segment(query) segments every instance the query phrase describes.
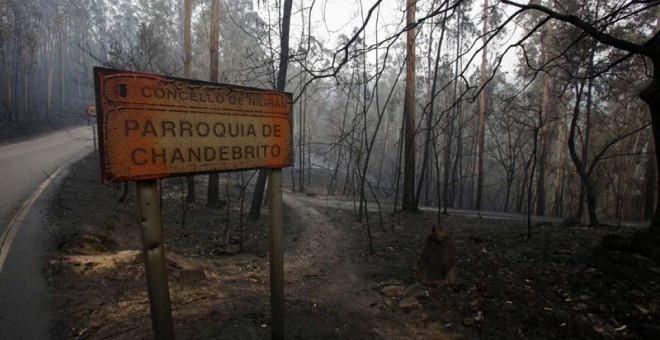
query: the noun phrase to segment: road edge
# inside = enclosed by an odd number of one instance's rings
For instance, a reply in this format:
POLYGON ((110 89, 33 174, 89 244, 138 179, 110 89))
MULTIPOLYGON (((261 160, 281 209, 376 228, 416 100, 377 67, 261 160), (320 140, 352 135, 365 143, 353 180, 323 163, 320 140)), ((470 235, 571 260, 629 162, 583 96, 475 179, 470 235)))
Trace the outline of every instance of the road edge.
POLYGON ((55 182, 58 178, 67 168, 87 155, 89 153, 84 153, 64 163, 45 179, 29 197, 25 200, 9 223, 7 227, 0 236, 0 273, 1 275, 7 257, 11 249, 12 244, 32 207, 36 201, 40 198, 43 192, 48 188, 51 183, 55 182))

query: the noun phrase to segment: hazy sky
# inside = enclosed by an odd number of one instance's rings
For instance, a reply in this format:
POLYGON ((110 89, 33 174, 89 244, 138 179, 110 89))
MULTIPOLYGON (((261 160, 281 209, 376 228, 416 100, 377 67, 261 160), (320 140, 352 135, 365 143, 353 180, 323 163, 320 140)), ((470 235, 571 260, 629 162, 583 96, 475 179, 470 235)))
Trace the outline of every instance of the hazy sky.
MULTIPOLYGON (((302 15, 308 21, 309 7, 313 5, 312 12, 311 28, 314 36, 323 43, 327 48, 336 49, 340 47, 337 39, 343 34, 350 36, 355 28, 361 26, 363 22, 363 14, 366 19, 368 10, 375 4, 377 0, 302 0, 294 0, 292 19, 292 31, 300 35, 301 29, 302 15), (299 11, 303 5, 304 12, 299 11)), ((379 41, 401 30, 405 25, 405 0, 383 0, 378 9, 374 12, 366 29, 367 45, 374 43, 377 28, 379 41)), ((494 62, 495 52, 502 50, 501 46, 514 42, 520 35, 521 29, 515 25, 509 25, 507 33, 491 43, 489 61, 494 62)), ((469 14, 472 18, 472 22, 481 30, 481 24, 482 6, 481 1, 476 1, 469 14)), ((503 70, 512 70, 517 61, 516 50, 511 50, 502 62, 503 70)), ((431 1, 419 1, 417 12, 417 18, 425 16, 431 1)), ((471 63, 469 70, 475 69, 481 60, 480 56, 471 63)), ((299 36, 291 36, 292 45, 298 44, 299 36)), ((504 8, 505 13, 512 12, 510 8, 504 8)), ((405 40, 405 34, 398 38, 405 40)), ((480 42, 474 48, 481 47, 480 42)), ((463 60, 467 62, 468 57, 463 60)), ((448 46, 443 47, 447 50, 448 46)))

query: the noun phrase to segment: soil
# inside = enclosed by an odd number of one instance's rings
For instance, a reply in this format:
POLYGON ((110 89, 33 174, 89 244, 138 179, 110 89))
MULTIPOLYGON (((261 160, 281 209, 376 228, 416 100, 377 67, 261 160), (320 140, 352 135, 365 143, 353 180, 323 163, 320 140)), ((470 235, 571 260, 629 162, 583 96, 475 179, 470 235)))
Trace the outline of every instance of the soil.
MULTIPOLYGON (((375 204, 370 205, 369 218, 357 223, 353 209, 342 208, 348 197, 324 195, 320 187, 311 187, 306 194, 285 192, 285 306, 287 339, 498 339, 531 338, 645 339, 660 338, 660 265, 642 256, 595 248, 604 234, 631 235, 632 229, 593 229, 580 226, 570 228, 545 224, 534 227, 532 239, 526 238, 526 226, 521 222, 462 216, 441 216, 458 250, 457 283, 445 286, 422 287, 413 280, 417 258, 437 216, 433 213, 383 215, 382 226, 375 204), (367 227, 373 236, 373 254, 370 250, 367 227)), ((55 307, 60 311, 53 332, 56 338, 95 339, 138 339, 151 337, 151 325, 133 188, 121 203, 122 185, 98 184, 98 160, 89 157, 74 165, 70 175, 60 185, 47 215, 55 251, 45 267, 55 307)), ((205 207, 205 176, 197 176, 198 203, 184 204, 183 178, 162 180, 162 206, 175 333, 182 339, 270 339, 268 247, 267 221, 248 222, 244 219, 251 197, 246 196, 241 210, 241 188, 252 173, 221 175, 222 205, 210 208, 205 207)))

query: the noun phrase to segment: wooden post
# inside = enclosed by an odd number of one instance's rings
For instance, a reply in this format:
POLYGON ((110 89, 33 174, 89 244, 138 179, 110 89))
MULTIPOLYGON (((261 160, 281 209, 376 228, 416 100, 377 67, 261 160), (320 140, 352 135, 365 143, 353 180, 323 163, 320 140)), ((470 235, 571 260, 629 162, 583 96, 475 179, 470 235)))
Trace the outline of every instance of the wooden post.
POLYGON ((270 169, 268 181, 268 197, 270 228, 270 277, 271 299, 271 321, 272 339, 284 339, 284 310, 283 247, 282 236, 283 232, 282 193, 282 169, 270 169))
POLYGON ((173 323, 172 319, 163 240, 162 224, 160 210, 160 203, 157 184, 156 180, 142 180, 137 182, 137 195, 138 211, 141 228, 141 233, 143 244, 143 252, 147 282, 153 332, 156 340, 167 340, 174 339, 173 323))
POLYGON ((93 133, 93 142, 94 154, 96 155, 98 150, 97 147, 97 136, 96 138, 97 130, 97 120, 94 116, 92 129, 93 133))
MULTIPOLYGON (((94 68, 96 99, 99 117, 99 128, 98 132, 101 169, 101 177, 104 182, 118 182, 137 181, 138 210, 141 224, 146 273, 153 330, 155 339, 173 339, 174 335, 166 270, 159 197, 155 179, 179 175, 191 175, 196 173, 268 168, 269 183, 268 190, 271 241, 270 256, 272 327, 272 339, 283 339, 285 334, 284 319, 284 299, 282 223, 282 167, 293 166, 293 122, 291 109, 292 95, 289 93, 168 77, 150 74, 100 68, 94 68), (227 145, 222 141, 214 139, 214 148, 221 147, 243 150, 246 156, 256 144, 264 147, 261 159, 240 156, 230 164, 220 161, 223 155, 214 153, 212 158, 204 161, 177 163, 166 162, 165 153, 207 144, 209 131, 184 136, 179 134, 143 137, 139 130, 160 116, 194 125, 210 126, 231 120, 250 127, 247 135, 227 145), (193 93, 200 98, 208 98, 207 105, 175 113, 167 111, 173 106, 189 105, 193 93), (175 98, 156 98, 155 91, 169 91, 172 87, 191 95, 175 98), (163 156, 149 153, 154 145, 163 145, 163 156), (229 91, 246 100, 238 102, 227 100, 229 91), (146 116, 137 113, 149 110, 155 114, 146 116), (260 103, 269 103, 267 108, 261 107, 260 103)), ((285 9, 291 5, 292 0, 285 0, 285 9)))

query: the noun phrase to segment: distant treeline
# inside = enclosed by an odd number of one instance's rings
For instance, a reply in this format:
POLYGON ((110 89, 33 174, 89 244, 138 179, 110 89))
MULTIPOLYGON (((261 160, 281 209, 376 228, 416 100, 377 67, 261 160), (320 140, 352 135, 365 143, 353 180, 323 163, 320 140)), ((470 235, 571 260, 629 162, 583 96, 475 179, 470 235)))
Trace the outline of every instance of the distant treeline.
POLYGON ((85 106, 93 101, 93 87, 90 69, 92 62, 91 57, 81 47, 89 43, 90 17, 88 7, 92 3, 73 1, 53 1, 36 0, 32 1, 0 1, 0 126, 6 127, 0 131, 5 137, 37 131, 59 124, 79 123, 85 121, 84 110, 85 106), (9 129, 10 126, 19 126, 19 129, 9 129))

